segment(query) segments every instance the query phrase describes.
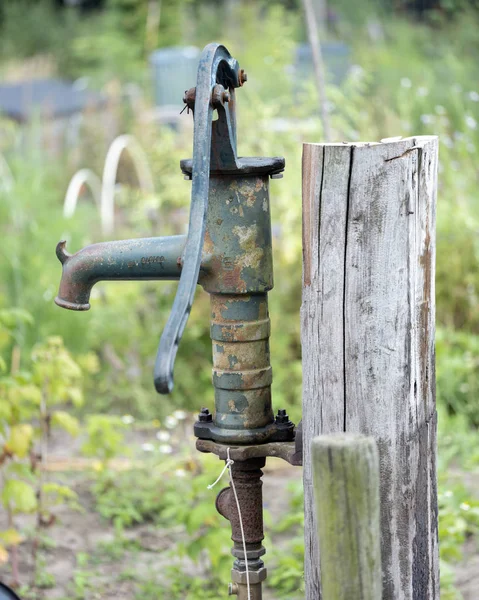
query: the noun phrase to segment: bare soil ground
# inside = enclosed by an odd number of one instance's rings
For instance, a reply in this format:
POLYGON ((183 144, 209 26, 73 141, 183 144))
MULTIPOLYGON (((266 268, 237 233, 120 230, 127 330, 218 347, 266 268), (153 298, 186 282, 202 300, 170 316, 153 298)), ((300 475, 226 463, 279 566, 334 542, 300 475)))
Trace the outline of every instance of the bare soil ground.
MULTIPOLYGON (((175 563, 183 568, 188 575, 201 575, 201 568, 184 558, 171 558, 171 550, 186 536, 182 528, 162 529, 146 523, 126 530, 120 549, 113 527, 94 510, 94 500, 90 491, 91 479, 87 472, 68 474, 68 482, 78 494, 83 511, 79 512, 64 506, 56 510, 56 523, 47 530, 52 546, 41 551, 42 561, 42 571, 52 576, 52 586, 47 589, 35 589, 35 599, 80 600, 133 600, 137 597, 137 583, 139 579, 150 581, 159 586, 166 585, 165 569, 175 563)), ((274 520, 287 512, 289 499, 286 489, 289 482, 301 477, 301 470, 287 465, 277 460, 271 460, 270 467, 265 470, 264 483, 264 502, 274 520)), ((465 600, 477 600, 479 596, 479 557, 477 542, 466 544, 464 561, 456 566, 457 585, 465 600)), ((33 570, 32 548, 28 542, 20 546, 19 560, 21 581, 30 584, 33 570)), ((54 455, 50 460, 59 462, 77 453, 78 442, 65 446, 61 435, 54 442, 54 455)), ((9 583, 11 576, 8 567, 4 566, 0 568, 0 580, 9 583)), ((24 527, 33 526, 33 518, 23 518, 20 525, 24 527)), ((6 526, 5 515, 0 514, 0 530, 6 526)), ((273 600, 274 596, 267 592, 264 600, 273 600)), ((479 486, 479 481, 471 481, 472 487, 479 486)), ((275 544, 281 544, 281 539, 275 539, 275 544)))

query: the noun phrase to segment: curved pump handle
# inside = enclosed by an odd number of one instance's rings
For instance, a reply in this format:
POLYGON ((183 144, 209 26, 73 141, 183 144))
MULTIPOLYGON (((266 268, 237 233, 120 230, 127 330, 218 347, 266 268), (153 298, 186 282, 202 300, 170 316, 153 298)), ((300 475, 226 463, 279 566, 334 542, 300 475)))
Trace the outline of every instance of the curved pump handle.
POLYGON ((234 108, 234 89, 242 84, 238 62, 231 56, 226 48, 219 44, 208 44, 203 51, 199 63, 196 88, 194 95, 194 129, 191 204, 189 222, 189 229, 183 257, 183 267, 172 309, 161 338, 156 359, 154 374, 155 389, 165 395, 173 390, 173 368, 178 346, 189 316, 198 280, 205 230, 208 202, 210 167, 220 168, 237 167, 236 152, 236 128, 234 108), (213 111, 216 107, 219 119, 215 122, 214 141, 212 145, 212 125, 213 111))

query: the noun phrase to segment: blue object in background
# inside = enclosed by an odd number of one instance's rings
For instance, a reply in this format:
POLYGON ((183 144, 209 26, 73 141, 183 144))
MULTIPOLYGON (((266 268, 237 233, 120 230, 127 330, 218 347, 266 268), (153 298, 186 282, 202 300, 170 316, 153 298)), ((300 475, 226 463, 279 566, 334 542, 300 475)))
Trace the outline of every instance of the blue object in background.
POLYGON ((149 60, 152 69, 152 73, 154 89, 154 99, 157 107, 183 107, 183 98, 186 90, 196 85, 196 81, 198 65, 201 51, 196 47, 192 46, 184 47, 177 46, 158 49, 151 54, 149 60))
POLYGON ((30 80, 0 85, 0 113, 20 123, 27 122, 37 115, 54 119, 68 117, 80 113, 87 108, 100 108, 106 103, 101 94, 89 90, 79 89, 71 82, 55 79, 33 79, 30 80))
POLYGON ((21 600, 18 595, 5 585, 0 582, 0 600, 21 600))
MULTIPOLYGON (((327 74, 327 81, 338 85, 343 81, 346 76, 350 66, 351 57, 351 50, 349 46, 343 42, 338 41, 336 42, 326 42, 321 44, 321 51, 327 74)), ((295 69, 295 79, 299 84, 303 81, 310 79, 313 75, 313 64, 311 48, 308 43, 298 45, 296 52, 295 69)))

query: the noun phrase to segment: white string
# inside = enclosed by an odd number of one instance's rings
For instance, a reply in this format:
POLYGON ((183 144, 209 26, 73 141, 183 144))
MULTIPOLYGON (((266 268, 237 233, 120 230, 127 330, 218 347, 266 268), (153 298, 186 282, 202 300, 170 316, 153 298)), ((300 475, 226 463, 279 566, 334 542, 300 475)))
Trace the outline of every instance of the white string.
POLYGON ((225 460, 225 465, 223 469, 218 477, 213 484, 208 485, 206 489, 211 489, 220 481, 223 476, 225 472, 229 467, 231 465, 235 462, 229 458, 226 462, 225 460))
POLYGON ((235 463, 230 457, 230 449, 228 446, 227 451, 227 460, 225 461, 225 465, 222 471, 214 483, 206 487, 211 490, 220 480, 223 476, 226 470, 228 470, 231 487, 232 488, 238 512, 242 540, 244 555, 246 574, 247 596, 247 600, 251 600, 249 572, 247 553, 243 524, 240 506, 234 482, 231 466, 235 463))

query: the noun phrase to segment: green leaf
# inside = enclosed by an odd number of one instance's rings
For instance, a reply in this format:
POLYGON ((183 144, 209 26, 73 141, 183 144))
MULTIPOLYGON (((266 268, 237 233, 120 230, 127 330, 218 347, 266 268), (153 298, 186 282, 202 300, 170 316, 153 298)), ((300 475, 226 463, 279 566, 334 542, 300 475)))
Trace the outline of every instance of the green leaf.
POLYGON ((77 502, 78 497, 75 491, 68 487, 63 485, 52 482, 49 482, 42 485, 42 490, 45 496, 48 506, 67 504, 72 508, 81 510, 81 506, 77 502))
POLYGON ((76 408, 82 406, 84 400, 83 395, 83 394, 80 388, 75 387, 71 387, 68 391, 68 394, 69 398, 76 408))
POLYGON ((0 540, 8 547, 16 546, 20 544, 23 540, 23 538, 17 530, 11 528, 0 532, 0 540))
POLYGON ((9 309, 4 309, 0 310, 0 325, 2 325, 8 329, 12 329, 20 323, 33 324, 33 318, 31 314, 26 311, 22 309, 16 308, 11 308, 9 309))
POLYGON ((4 467, 8 479, 13 475, 15 475, 21 479, 25 479, 33 483, 34 483, 36 479, 34 474, 30 465, 23 462, 10 461, 8 465, 4 467))
POLYGON ((10 431, 10 435, 5 445, 6 450, 20 458, 24 458, 28 454, 32 441, 34 432, 33 427, 29 424, 19 424, 11 427, 10 431))
POLYGON ((52 416, 52 424, 57 426, 63 429, 73 436, 77 436, 79 432, 80 428, 78 420, 67 412, 63 411, 55 411, 52 416))
POLYGON ((19 480, 10 480, 5 483, 1 497, 4 505, 9 507, 16 512, 27 513, 33 512, 37 506, 37 501, 34 488, 29 484, 19 480))

